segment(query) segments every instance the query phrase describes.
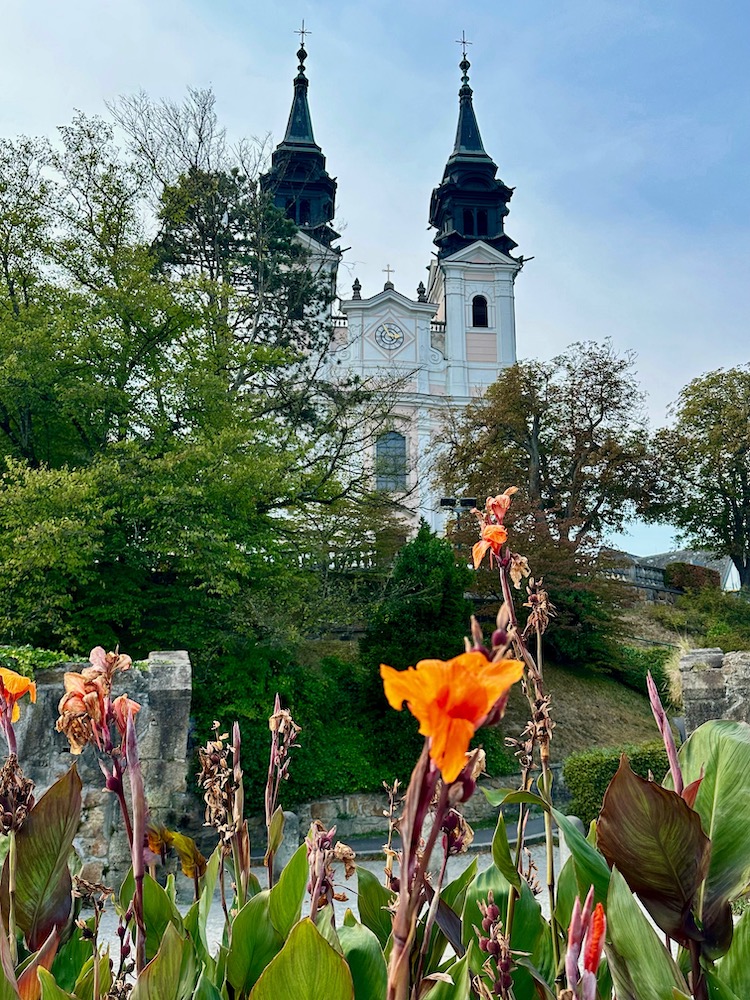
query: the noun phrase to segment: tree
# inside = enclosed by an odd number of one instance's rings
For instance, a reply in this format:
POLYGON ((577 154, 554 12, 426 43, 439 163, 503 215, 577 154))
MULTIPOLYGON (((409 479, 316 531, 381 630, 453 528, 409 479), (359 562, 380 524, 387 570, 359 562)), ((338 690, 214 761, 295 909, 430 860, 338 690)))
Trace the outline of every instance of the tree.
MULTIPOLYGON (((611 644, 600 640, 611 626, 610 603, 618 596, 600 574, 600 554, 605 532, 621 528, 640 501, 647 441, 641 394, 634 373, 633 355, 618 355, 610 343, 576 343, 550 362, 522 361, 506 369, 489 389, 445 430, 438 470, 443 487, 454 494, 477 497, 479 502, 513 484, 519 487, 507 518, 514 550, 528 555, 534 575, 542 575, 560 612, 549 637, 562 657, 601 660, 611 654, 611 644)), ((494 578, 488 573, 477 579, 477 588, 496 598, 494 578)), ((457 533, 458 540, 466 545, 473 533, 473 525, 457 533)))
POLYGON ((750 589, 750 365, 713 371, 692 381, 683 389, 675 406, 673 426, 659 430, 652 441, 650 491, 645 508, 646 517, 674 524, 681 531, 687 543, 731 558, 739 574, 742 590, 750 589))
POLYGON ((180 109, 139 99, 140 120, 131 119, 132 151, 119 149, 110 124, 81 115, 60 131, 60 148, 29 140, 0 144, 0 458, 7 474, 0 481, 0 519, 7 533, 0 551, 0 631, 28 641, 63 642, 70 648, 120 640, 136 652, 169 644, 215 649, 234 633, 263 633, 257 613, 339 537, 347 538, 340 521, 355 500, 372 500, 357 458, 385 416, 379 386, 334 380, 324 361, 332 330, 326 314, 332 291, 329 276, 298 242, 295 228, 262 194, 244 152, 230 149, 214 116, 212 97, 195 95, 180 109), (152 158, 134 140, 139 128, 161 144, 152 158), (66 520, 62 499, 74 497, 75 514, 66 520))

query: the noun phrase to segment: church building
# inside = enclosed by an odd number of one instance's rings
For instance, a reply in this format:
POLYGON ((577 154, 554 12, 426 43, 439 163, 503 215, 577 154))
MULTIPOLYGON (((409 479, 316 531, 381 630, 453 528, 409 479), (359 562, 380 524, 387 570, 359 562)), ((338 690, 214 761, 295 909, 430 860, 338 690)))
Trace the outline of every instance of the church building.
MULTIPOLYGON (((443 532, 445 512, 429 476, 434 458, 433 441, 450 409, 462 409, 495 381, 501 369, 516 362, 514 283, 524 260, 511 254, 517 245, 504 230, 513 190, 497 177, 497 166, 484 147, 476 118, 468 73, 470 66, 464 47, 455 144, 429 203, 429 221, 438 251, 430 264, 427 285, 420 283, 413 298, 396 288, 390 279, 376 295, 364 298, 359 280, 355 278, 350 296, 339 299, 339 312, 330 318, 335 327, 333 360, 364 379, 393 379, 396 399, 387 429, 380 434, 366 463, 377 489, 389 492, 415 519, 424 518, 433 530, 443 532)), ((300 238, 335 282, 341 251, 333 245, 338 236, 331 225, 335 212, 336 181, 328 174, 322 149, 315 143, 309 106, 303 39, 290 114, 283 142, 273 151, 271 169, 261 179, 261 186, 300 228, 300 238)))

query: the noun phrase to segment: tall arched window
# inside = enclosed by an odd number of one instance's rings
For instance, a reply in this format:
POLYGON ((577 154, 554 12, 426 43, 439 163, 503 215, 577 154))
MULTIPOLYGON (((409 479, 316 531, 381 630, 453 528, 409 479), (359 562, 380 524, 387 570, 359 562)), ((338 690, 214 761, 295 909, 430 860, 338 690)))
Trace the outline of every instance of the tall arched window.
POLYGON ((474 215, 472 210, 468 208, 463 209, 463 236, 474 236, 474 215))
POLYGON ((481 295, 476 295, 472 301, 472 327, 488 327, 488 308, 487 299, 481 295))
POLYGON ((406 438, 396 431, 390 431, 378 436, 376 443, 376 487, 378 491, 397 492, 404 492, 406 488, 407 465, 406 460, 406 438))
POLYGON ((477 236, 488 236, 488 214, 486 209, 481 209, 477 211, 477 236))
POLYGON ((310 225, 311 215, 310 203, 307 199, 300 202, 299 219, 299 225, 304 226, 310 225))

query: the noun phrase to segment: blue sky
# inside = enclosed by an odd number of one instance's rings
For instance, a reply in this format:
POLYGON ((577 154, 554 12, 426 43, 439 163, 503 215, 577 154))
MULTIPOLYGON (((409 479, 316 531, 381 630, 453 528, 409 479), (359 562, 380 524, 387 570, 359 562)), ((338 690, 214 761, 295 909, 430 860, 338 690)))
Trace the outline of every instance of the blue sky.
MULTIPOLYGON (((105 101, 143 88, 154 97, 180 98, 187 85, 215 88, 220 115, 233 135, 282 136, 290 102, 298 38, 293 32, 304 18, 308 29, 310 100, 316 136, 339 183, 338 214, 346 255, 340 281, 345 292, 356 274, 368 295, 380 289, 386 263, 395 268, 395 287, 412 295, 433 250, 426 223, 430 192, 439 181, 455 134, 460 51, 454 40, 466 31, 477 115, 485 144, 506 183, 516 188, 507 228, 529 261, 516 284, 519 356, 549 358, 575 340, 612 338, 618 350, 634 350, 652 421, 660 425, 682 386, 705 371, 750 362, 750 199, 747 170, 750 157, 750 5, 740 0, 658 0, 524 0, 523 4, 478 0, 461 5, 434 0, 400 2, 208 0, 68 0, 5 0, 3 16, 6 43, 0 73, 0 135, 51 134, 77 110, 105 114, 105 101)), ((619 543, 642 554, 670 547, 670 529, 640 528, 619 543)))

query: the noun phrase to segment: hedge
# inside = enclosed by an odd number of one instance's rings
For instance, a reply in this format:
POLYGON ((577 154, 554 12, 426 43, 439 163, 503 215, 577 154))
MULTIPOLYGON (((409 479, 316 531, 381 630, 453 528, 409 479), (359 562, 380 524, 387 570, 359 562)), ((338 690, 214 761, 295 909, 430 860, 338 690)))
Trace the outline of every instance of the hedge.
POLYGON ((721 585, 720 573, 707 567, 681 562, 668 563, 664 570, 664 581, 666 586, 678 589, 696 591, 705 588, 719 589, 721 585))
POLYGON ((662 742, 652 742, 641 746, 629 745, 608 749, 594 749, 570 755, 563 764, 563 777, 572 797, 570 808, 571 813, 580 817, 586 826, 597 817, 601 809, 604 794, 619 765, 621 754, 627 754, 632 770, 643 778, 648 778, 650 770, 656 781, 662 781, 668 769, 668 759, 662 742))

